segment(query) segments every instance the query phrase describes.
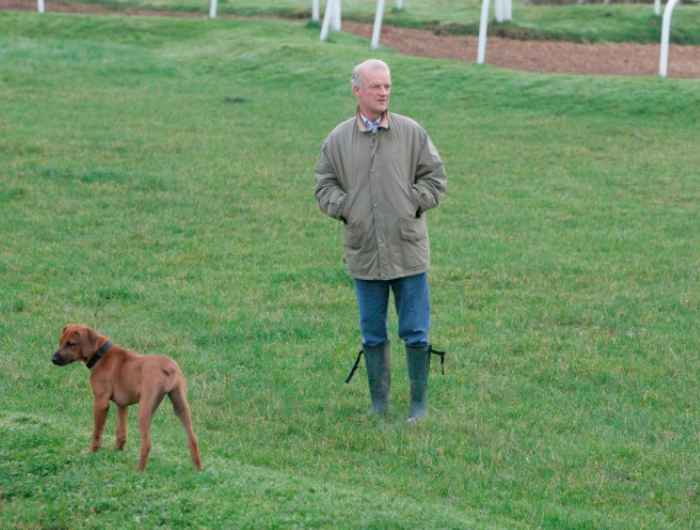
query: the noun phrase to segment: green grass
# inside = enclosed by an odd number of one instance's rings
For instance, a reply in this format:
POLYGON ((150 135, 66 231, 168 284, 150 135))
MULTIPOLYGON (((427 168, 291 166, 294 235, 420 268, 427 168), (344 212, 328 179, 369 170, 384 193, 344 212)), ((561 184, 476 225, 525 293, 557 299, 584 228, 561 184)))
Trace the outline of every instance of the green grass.
POLYGON ((393 66, 393 108, 424 123, 443 156, 451 182, 445 204, 429 214, 433 252, 434 343, 449 352, 446 377, 432 372, 430 419, 414 428, 406 426, 407 382, 393 315, 393 408, 384 423, 365 417, 368 401, 363 369, 350 386, 342 384, 358 346, 357 316, 351 282, 342 270, 340 226, 319 213, 313 197, 313 168, 323 136, 354 109, 348 83, 351 67, 367 55, 367 41, 343 33, 321 46, 316 31, 282 21, 223 20, 215 21, 0 13, 0 528, 525 528, 582 529, 697 528, 700 519, 698 438, 700 267, 700 155, 696 125, 700 116, 699 81, 535 75, 376 52, 393 66), (138 435, 135 410, 130 414, 130 439, 124 454, 112 450, 115 414, 109 418, 104 451, 90 455, 91 395, 83 366, 57 368, 49 362, 61 328, 68 322, 85 322, 135 351, 171 354, 185 370, 205 471, 192 471, 182 431, 166 404, 154 420, 152 461, 146 474, 136 474, 138 435))
MULTIPOLYGON (((514 0, 512 22, 500 24, 491 23, 490 34, 520 39, 564 40, 578 42, 626 42, 659 43, 662 18, 654 15, 652 6, 648 4, 624 5, 602 5, 535 6, 521 0, 514 0)), ((386 4, 385 23, 396 26, 422 28, 453 34, 478 34, 481 5, 479 0, 434 0, 428 1, 406 0, 404 10, 396 10, 393 0, 388 0, 386 4)), ((311 0, 219 0, 219 13, 246 16, 276 16, 296 18, 307 18, 311 16, 311 0)), ((208 0, 67 0, 76 3, 93 3, 117 9, 142 8, 208 13, 208 0)), ((700 45, 700 5, 679 5, 674 11, 671 37, 672 43, 700 45)), ((372 0, 344 0, 343 15, 346 19, 371 23, 374 19, 376 2, 372 0)))

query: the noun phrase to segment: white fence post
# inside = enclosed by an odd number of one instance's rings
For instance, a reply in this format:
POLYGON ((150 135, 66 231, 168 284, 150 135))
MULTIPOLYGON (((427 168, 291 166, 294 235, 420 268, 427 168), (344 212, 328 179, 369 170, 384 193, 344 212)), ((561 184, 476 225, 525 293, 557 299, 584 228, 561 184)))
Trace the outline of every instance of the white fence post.
POLYGON ((341 21, 342 17, 341 16, 341 6, 342 0, 335 0, 334 5, 334 9, 332 21, 332 29, 335 31, 341 31, 341 25, 342 27, 341 21))
POLYGON ((330 31, 331 21, 335 8, 335 2, 341 0, 326 0, 324 16, 321 29, 320 38, 321 41, 326 41, 328 37, 330 31))
POLYGON ((45 0, 37 0, 37 9, 38 13, 44 13, 45 11, 45 0))
POLYGON ((664 11, 662 23, 661 44, 659 68, 659 75, 664 78, 667 78, 668 67, 669 47, 671 23, 672 13, 678 1, 679 0, 669 0, 664 11))
POLYGON ((377 0, 377 4, 376 8, 374 24, 372 37, 371 44, 371 49, 377 49, 379 46, 379 42, 381 31, 382 22, 384 11, 384 0, 377 0))
POLYGON ((482 0, 482 5, 480 21, 478 41, 477 64, 484 64, 485 58, 489 11, 490 5, 489 0, 482 0))
POLYGON ((218 6, 218 0, 210 0, 209 5, 209 18, 216 18, 217 14, 218 6))
POLYGON ((396 8, 397 10, 401 10, 404 8, 404 4, 403 0, 396 0, 396 8))
POLYGON ((500 23, 504 21, 504 0, 494 0, 494 12, 495 18, 498 23, 500 23))
POLYGON ((512 21, 512 0, 495 0, 494 4, 495 16, 496 21, 500 23, 506 21, 512 21))
POLYGON ((661 0, 654 0, 654 12, 657 16, 661 16, 662 12, 662 5, 661 0))

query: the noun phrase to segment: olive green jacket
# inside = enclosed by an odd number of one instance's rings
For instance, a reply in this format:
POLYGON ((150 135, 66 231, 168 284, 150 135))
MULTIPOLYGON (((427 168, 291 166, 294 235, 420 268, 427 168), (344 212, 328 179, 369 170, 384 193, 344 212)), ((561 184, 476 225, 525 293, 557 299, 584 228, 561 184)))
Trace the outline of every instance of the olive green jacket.
POLYGON ((378 279, 387 280, 427 272, 430 264, 430 250, 425 211, 438 205, 441 196, 446 190, 446 177, 440 157, 425 130, 412 119, 393 113, 386 113, 378 131, 373 133, 366 129, 358 115, 338 125, 324 141, 316 170, 316 197, 321 210, 328 215, 345 223, 345 261, 349 274, 354 278, 368 280, 378 279))

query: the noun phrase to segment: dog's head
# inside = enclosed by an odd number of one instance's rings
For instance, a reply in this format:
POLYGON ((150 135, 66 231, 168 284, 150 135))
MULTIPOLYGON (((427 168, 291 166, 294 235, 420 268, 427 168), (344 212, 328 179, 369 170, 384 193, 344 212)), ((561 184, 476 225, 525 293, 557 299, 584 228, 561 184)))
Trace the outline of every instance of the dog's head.
POLYGON ((97 332, 87 326, 76 324, 70 324, 64 327, 59 342, 59 349, 53 354, 52 361, 55 365, 62 366, 78 361, 85 362, 94 355, 98 348, 97 344, 99 336, 97 332))

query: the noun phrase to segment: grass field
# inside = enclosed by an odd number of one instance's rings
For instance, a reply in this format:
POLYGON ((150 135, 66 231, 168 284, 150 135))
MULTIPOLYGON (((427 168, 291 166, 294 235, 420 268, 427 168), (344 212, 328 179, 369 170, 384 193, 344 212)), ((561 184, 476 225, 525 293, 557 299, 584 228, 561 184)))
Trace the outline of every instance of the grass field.
POLYGON ((335 124, 353 112, 348 73, 367 53, 367 41, 342 33, 325 46, 303 22, 99 17, 4 12, 0 20, 0 528, 276 528, 383 529, 410 528, 687 529, 700 527, 700 426, 697 399, 700 394, 700 153, 697 123, 700 118, 700 82, 633 78, 542 76, 379 52, 393 66, 393 108, 424 123, 443 156, 450 180, 445 204, 429 213, 433 256, 434 343, 449 352, 446 376, 432 371, 429 419, 413 428, 405 423, 408 392, 402 351, 395 347, 393 405, 387 421, 370 420, 364 369, 350 385, 342 384, 359 345, 354 294, 341 262, 342 229, 318 211, 313 195, 313 169, 321 141, 335 124), (185 370, 205 471, 193 472, 181 429, 166 403, 155 418, 151 461, 146 474, 136 474, 138 435, 135 410, 130 414, 130 439, 123 454, 112 450, 115 414, 108 420, 104 451, 90 455, 91 397, 85 367, 56 368, 49 360, 65 323, 84 321, 136 351, 171 354, 185 370))
MULTIPOLYGON (((659 43, 662 18, 655 15, 650 4, 622 5, 603 5, 535 6, 521 0, 513 0, 513 21, 497 25, 493 20, 490 33, 520 39, 545 39, 581 42, 628 42, 659 43)), ((393 0, 386 1, 385 23, 405 27, 429 28, 449 33, 474 35, 478 33, 481 4, 480 0, 406 0, 404 10, 396 11, 393 0)), ((268 15, 297 18, 308 18, 311 14, 311 0, 219 0, 219 13, 247 16, 268 15)), ((93 3, 118 9, 133 7, 146 7, 156 9, 208 13, 209 0, 66 0, 78 4, 93 3)), ((700 5, 679 5, 674 11, 671 37, 672 43, 700 45, 700 5)), ((376 0, 343 0, 343 18, 371 23, 374 19, 376 0)), ((325 3, 321 0, 322 12, 325 3)))

